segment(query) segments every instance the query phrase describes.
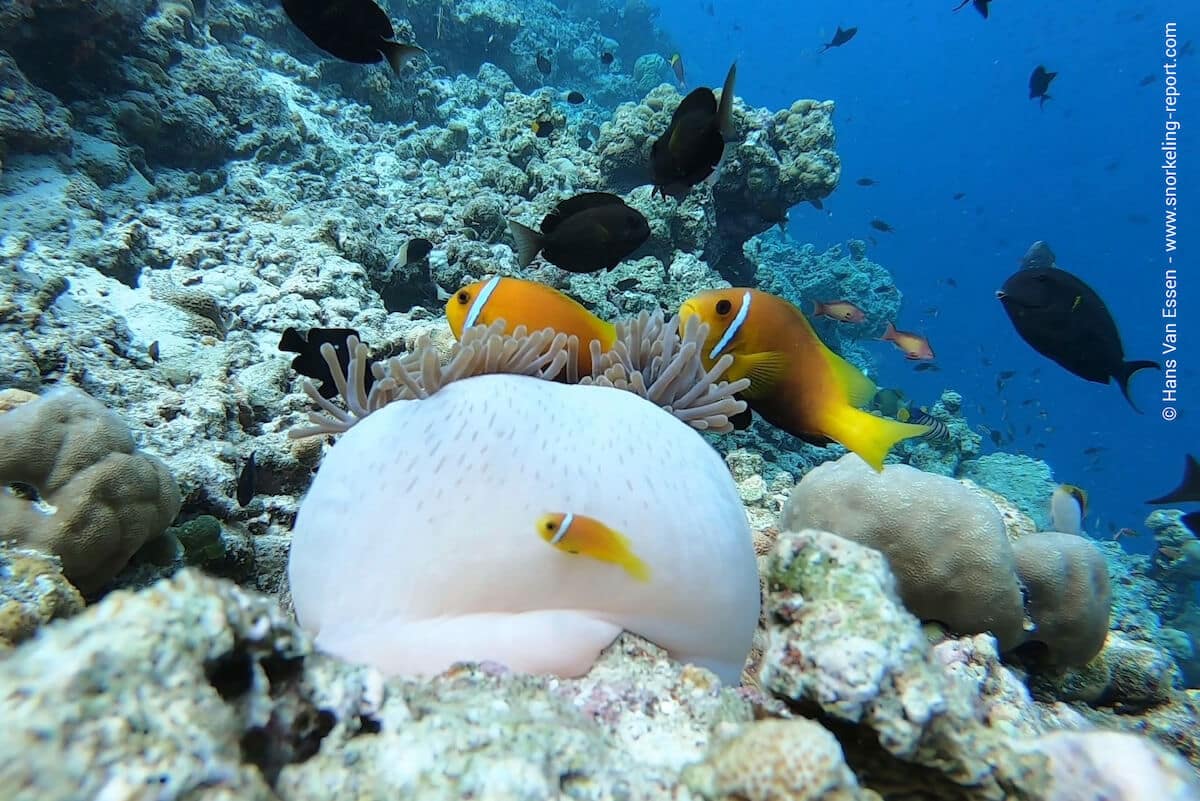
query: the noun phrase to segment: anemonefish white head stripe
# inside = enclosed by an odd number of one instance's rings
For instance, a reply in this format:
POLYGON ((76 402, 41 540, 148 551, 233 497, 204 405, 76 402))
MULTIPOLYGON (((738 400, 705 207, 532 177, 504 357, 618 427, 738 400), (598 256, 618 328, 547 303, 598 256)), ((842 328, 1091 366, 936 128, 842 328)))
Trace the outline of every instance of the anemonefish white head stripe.
POLYGON ((501 281, 501 276, 494 276, 486 282, 471 307, 464 323, 464 331, 474 326, 477 322, 491 296, 501 281))
POLYGON ((740 307, 734 319, 709 354, 709 359, 716 359, 732 341, 744 324, 749 314, 751 303, 751 294, 748 290, 743 295, 740 307))
POLYGON ((574 520, 574 513, 567 513, 563 518, 553 538, 549 541, 551 545, 556 545, 561 542, 568 532, 574 520))

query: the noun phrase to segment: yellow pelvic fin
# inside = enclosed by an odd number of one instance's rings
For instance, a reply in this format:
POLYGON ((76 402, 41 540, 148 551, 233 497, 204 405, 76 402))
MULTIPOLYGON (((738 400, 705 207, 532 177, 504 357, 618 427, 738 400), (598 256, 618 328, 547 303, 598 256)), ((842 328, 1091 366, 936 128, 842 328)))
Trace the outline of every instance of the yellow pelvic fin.
POLYGON ((784 375, 788 362, 785 352, 769 351, 745 355, 738 355, 736 359, 737 365, 731 371, 750 379, 751 386, 741 394, 745 397, 753 399, 766 397, 784 375))
POLYGON ((876 385, 858 369, 832 351, 826 350, 826 360, 836 379, 846 392, 848 402, 854 407, 861 408, 869 404, 873 399, 877 391, 876 385))
POLYGON ((882 471, 884 459, 894 445, 905 439, 922 436, 931 430, 930 426, 905 423, 873 415, 849 406, 833 406, 824 413, 820 421, 821 431, 861 457, 877 471, 882 471))

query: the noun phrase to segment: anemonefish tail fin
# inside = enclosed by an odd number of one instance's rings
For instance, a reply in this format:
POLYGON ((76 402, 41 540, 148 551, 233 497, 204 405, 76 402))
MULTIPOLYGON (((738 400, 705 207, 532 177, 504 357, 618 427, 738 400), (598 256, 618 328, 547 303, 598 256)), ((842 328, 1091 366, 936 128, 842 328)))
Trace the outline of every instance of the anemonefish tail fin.
POLYGON ((732 107, 734 99, 734 87, 736 76, 736 62, 734 62, 729 69, 723 86, 718 108, 718 119, 719 129, 723 139, 727 142, 735 141, 736 132, 733 126, 732 113, 732 107))
POLYGON ((1114 376, 1124 396, 1131 406, 1137 413, 1142 414, 1129 394, 1129 382, 1134 373, 1142 369, 1152 368, 1161 370, 1161 366, 1157 362, 1146 360, 1123 362, 1116 370, 1114 376))
POLYGON ((420 55, 424 55, 426 51, 418 46, 388 41, 384 41, 383 52, 393 71, 398 75, 408 62, 420 55))
POLYGON ((834 439, 859 456, 878 472, 882 471, 884 459, 893 446, 904 439, 923 436, 931 430, 929 426, 903 423, 887 418, 874 416, 867 412, 847 406, 835 406, 829 410, 822 421, 822 433, 834 439))
POLYGON ((514 220, 508 220, 508 227, 517 245, 518 259, 521 267, 526 267, 531 263, 542 248, 543 241, 540 233, 514 220))

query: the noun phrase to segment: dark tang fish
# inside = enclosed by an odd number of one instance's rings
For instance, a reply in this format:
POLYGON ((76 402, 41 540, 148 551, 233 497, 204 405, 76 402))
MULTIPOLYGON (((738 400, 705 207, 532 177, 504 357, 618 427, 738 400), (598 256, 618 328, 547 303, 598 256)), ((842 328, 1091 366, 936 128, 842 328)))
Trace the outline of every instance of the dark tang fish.
POLYGON ((1056 77, 1057 73, 1053 72, 1048 72, 1042 65, 1038 65, 1033 71, 1029 80, 1029 95, 1030 99, 1038 98, 1040 101, 1040 105, 1044 105, 1045 100, 1051 99, 1047 92, 1049 86, 1052 80, 1056 77))
POLYGON ((577 273, 585 273, 611 269, 632 253, 648 239, 650 231, 647 221, 641 213, 625 204, 622 198, 608 193, 593 192, 581 194, 561 202, 543 220, 539 232, 510 219, 509 228, 516 242, 521 267, 530 264, 539 252, 550 262, 563 269, 577 273))
POLYGON ((843 45, 852 39, 857 32, 857 27, 852 27, 848 29, 844 30, 839 25, 832 40, 828 43, 823 45, 821 49, 817 51, 819 55, 829 49, 843 45))
POLYGON ((1200 501, 1200 461, 1190 455, 1186 455, 1184 476, 1178 487, 1165 495, 1155 499, 1147 501, 1148 504, 1169 504, 1193 501, 1200 501))
MULTIPOLYGON (((338 392, 328 366, 320 352, 321 344, 328 343, 334 347, 337 361, 343 373, 347 371, 350 360, 347 339, 351 335, 358 337, 358 332, 352 329, 310 328, 306 339, 295 328, 289 327, 283 333, 278 347, 280 351, 298 353, 290 365, 296 372, 320 382, 319 393, 323 398, 330 399, 336 396, 338 392)), ((374 376, 371 370, 367 369, 364 376, 365 388, 368 393, 374 381, 374 376)))
POLYGON ((421 47, 394 42, 394 31, 390 18, 373 0, 283 0, 284 10, 293 23, 320 49, 342 60, 354 63, 371 64, 385 59, 397 74, 409 60, 425 52, 421 47))
POLYGON ((1012 275, 996 294, 1020 336, 1038 352, 1056 362, 1070 372, 1089 381, 1107 383, 1114 378, 1128 402, 1137 410, 1127 390, 1130 377, 1138 370, 1151 367, 1161 369, 1158 363, 1151 361, 1125 361, 1123 347, 1117 327, 1106 305, 1094 290, 1073 274, 1057 268, 1026 268, 1012 275))
POLYGON ((960 10, 970 3, 986 20, 989 15, 989 4, 993 0, 964 0, 953 10, 956 12, 960 10))
POLYGON ((733 138, 731 117, 736 69, 735 63, 727 74, 719 105, 712 90, 706 87, 698 88, 687 95, 676 109, 665 133, 651 145, 651 164, 654 184, 657 191, 680 199, 686 196, 692 187, 707 179, 717 167, 724 152, 725 142, 733 138))

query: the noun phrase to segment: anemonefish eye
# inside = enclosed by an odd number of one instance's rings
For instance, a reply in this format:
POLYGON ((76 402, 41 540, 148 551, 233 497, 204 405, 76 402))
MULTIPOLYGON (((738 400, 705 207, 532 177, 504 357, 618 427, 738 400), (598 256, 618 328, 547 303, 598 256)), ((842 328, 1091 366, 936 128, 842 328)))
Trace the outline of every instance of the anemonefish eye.
POLYGON ((457 300, 460 305, 467 305, 470 301, 470 293, 465 290, 461 290, 457 295, 457 300))
POLYGON ((720 315, 726 315, 732 310, 732 303, 726 299, 719 300, 716 305, 716 312, 720 315))

